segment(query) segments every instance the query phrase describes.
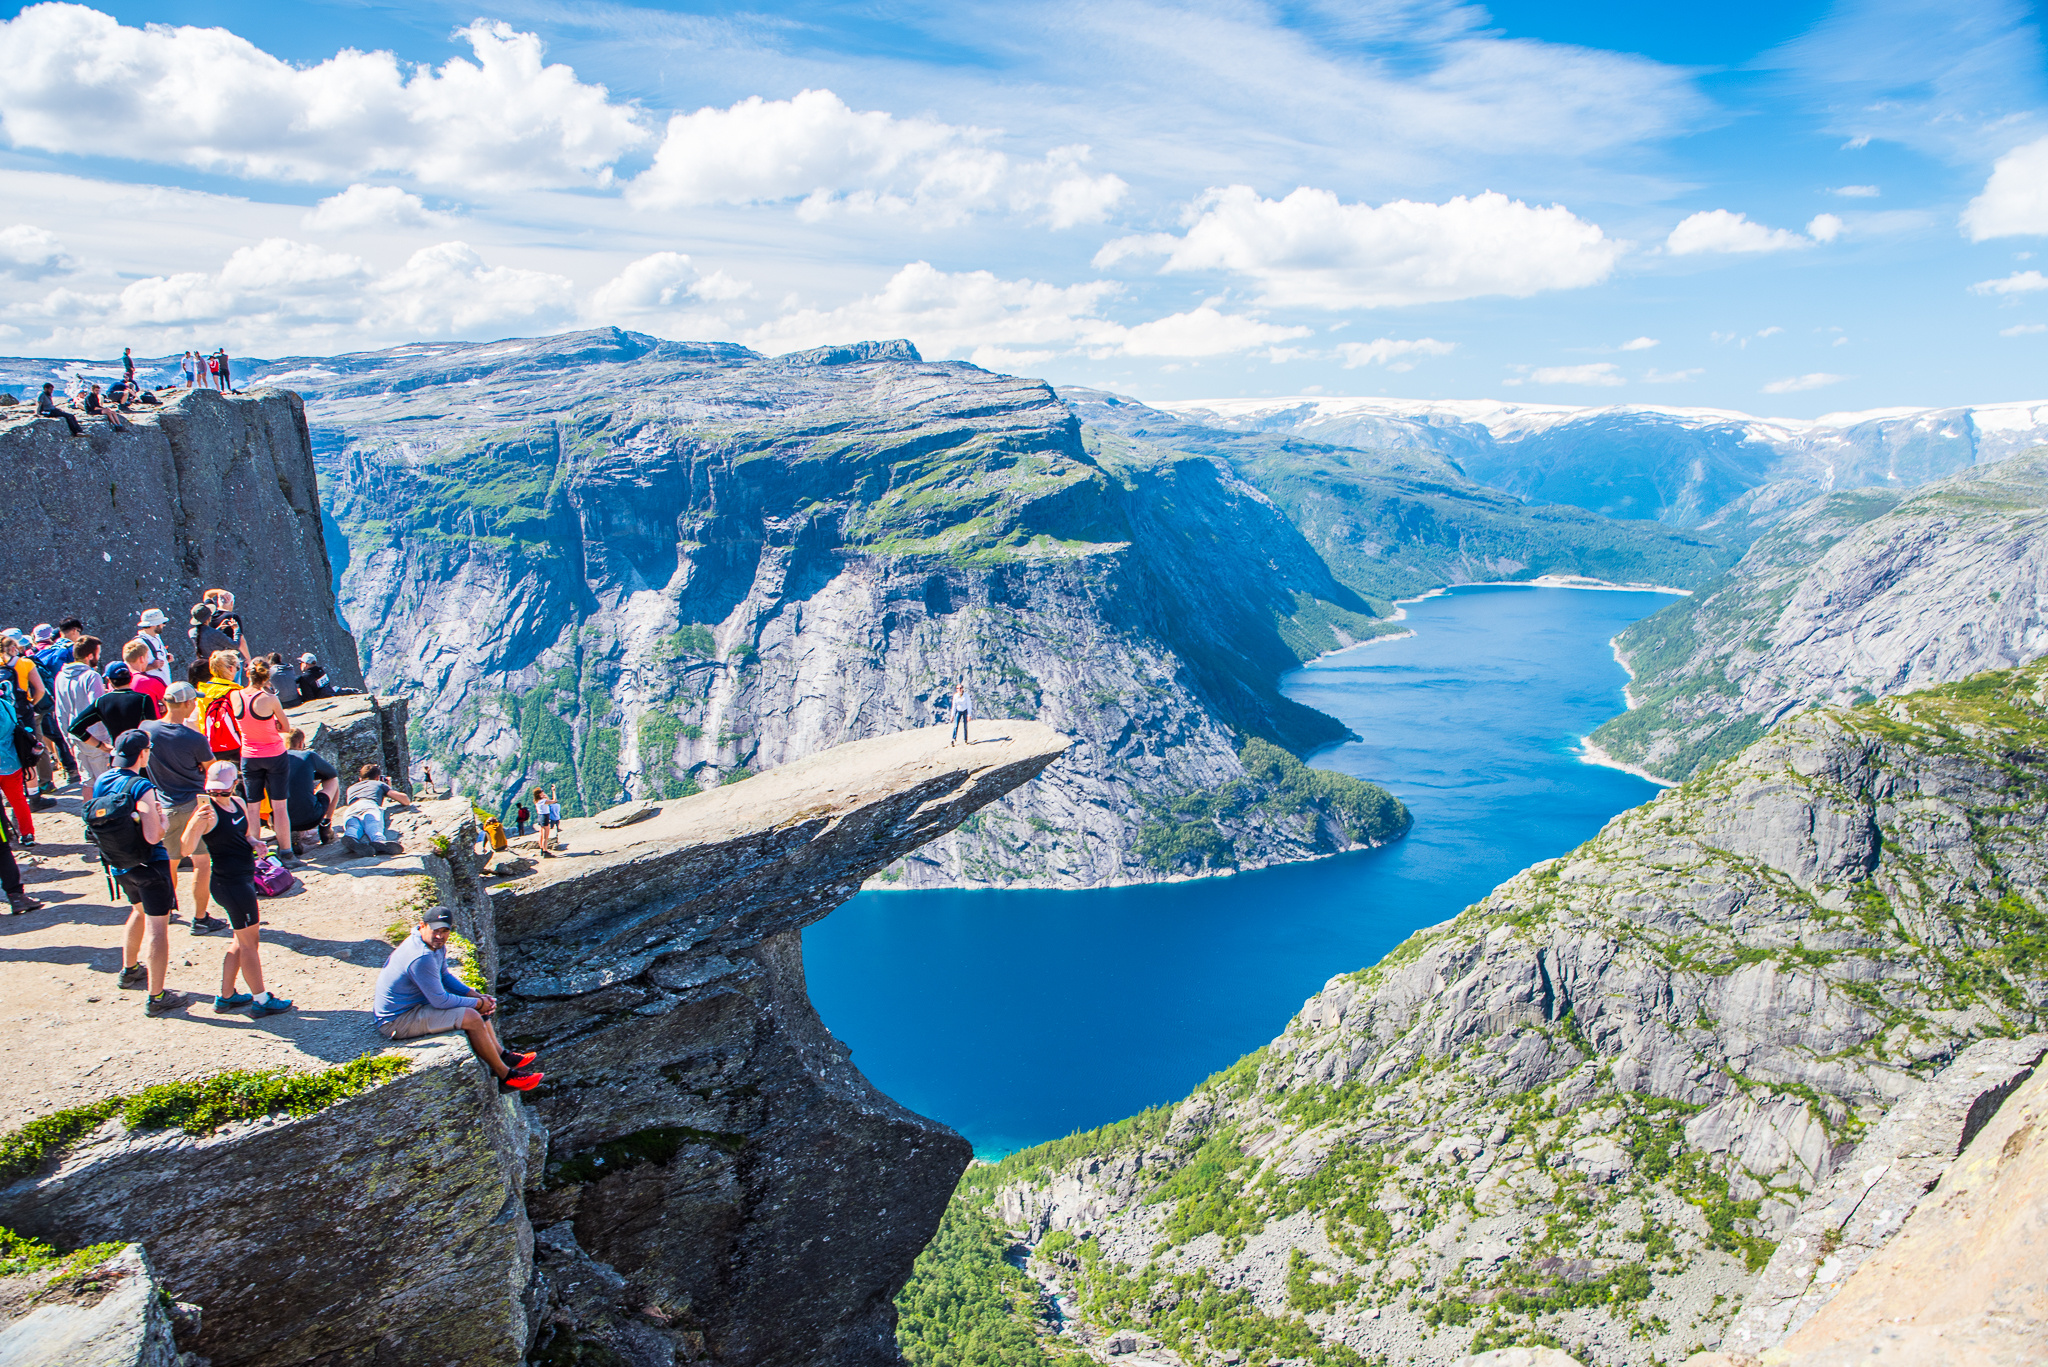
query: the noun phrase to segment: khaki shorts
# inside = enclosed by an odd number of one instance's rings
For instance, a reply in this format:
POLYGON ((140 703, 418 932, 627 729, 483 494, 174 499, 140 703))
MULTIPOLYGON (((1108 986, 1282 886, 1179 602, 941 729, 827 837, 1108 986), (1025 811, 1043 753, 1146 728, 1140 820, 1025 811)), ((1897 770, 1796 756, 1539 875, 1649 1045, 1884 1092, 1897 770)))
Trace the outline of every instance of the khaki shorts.
POLYGON ((388 1022, 376 1022, 376 1029, 384 1037, 391 1040, 403 1040, 452 1031, 459 1028, 464 1012, 472 1008, 432 1008, 424 1005, 410 1009, 388 1022))
MULTIPOLYGON (((201 798, 195 798, 168 809, 164 844, 174 864, 182 855, 182 843, 188 824, 195 813, 201 798)), ((193 857, 196 864, 209 858, 208 850, 202 839, 196 847, 193 857)))

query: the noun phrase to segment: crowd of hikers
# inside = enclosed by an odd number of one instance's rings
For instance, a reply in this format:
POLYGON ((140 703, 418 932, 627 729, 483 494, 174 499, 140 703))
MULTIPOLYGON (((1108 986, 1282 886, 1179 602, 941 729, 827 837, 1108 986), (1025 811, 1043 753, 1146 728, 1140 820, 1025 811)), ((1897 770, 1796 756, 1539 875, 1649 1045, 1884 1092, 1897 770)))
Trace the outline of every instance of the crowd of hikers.
MULTIPOLYGON (((213 1011, 262 1017, 292 1011, 294 1003, 268 989, 260 956, 261 899, 288 892, 310 844, 340 841, 347 856, 402 854, 385 821, 386 805, 412 805, 375 764, 361 765, 349 784, 293 723, 290 708, 343 693, 310 651, 289 666, 281 654, 258 654, 227 589, 211 589, 191 610, 182 651, 163 639, 170 617, 158 607, 140 613, 120 650, 111 650, 75 616, 34 628, 0 627, 0 723, 12 740, 0 747, 0 885, 15 916, 46 909, 25 887, 15 852, 36 849, 36 813, 56 807, 58 791, 75 786, 91 863, 103 866, 110 899, 129 904, 122 945, 120 987, 143 989, 146 1014, 158 1017, 192 1004, 167 984, 171 925, 186 905, 193 936, 228 935, 213 1011), (178 886, 189 869, 186 898, 178 886)), ((389 1040, 463 1029, 506 1090, 528 1091, 541 1080, 532 1056, 505 1058, 488 1023, 496 1002, 472 992, 446 968, 447 913, 430 911, 392 958, 376 987, 375 1025, 389 1040)))
MULTIPOLYGON (((67 391, 58 393, 55 381, 44 383, 36 399, 37 416, 64 421, 71 436, 85 435, 80 416, 104 421, 115 431, 130 430, 128 416, 141 407, 160 407, 163 401, 157 390, 176 386, 162 385, 150 389, 139 382, 132 353, 124 347, 122 377, 108 385, 78 377, 67 391)), ((221 392, 240 393, 233 387, 231 358, 223 347, 213 353, 185 352, 178 363, 183 389, 215 389, 221 392)))

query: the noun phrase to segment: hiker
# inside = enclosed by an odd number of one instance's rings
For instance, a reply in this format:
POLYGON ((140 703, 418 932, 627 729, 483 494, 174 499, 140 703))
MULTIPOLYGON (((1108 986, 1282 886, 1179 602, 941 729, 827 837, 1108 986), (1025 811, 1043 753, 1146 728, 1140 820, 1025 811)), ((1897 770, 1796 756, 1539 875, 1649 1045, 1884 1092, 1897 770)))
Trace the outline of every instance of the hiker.
POLYGON ((538 1054, 529 1052, 506 1058, 489 1022, 498 1007, 494 997, 479 995, 447 969, 445 952, 453 921, 445 907, 433 906, 423 912, 411 935, 392 952, 376 980, 373 1017, 376 1030, 387 1040, 399 1041, 461 1029, 467 1034, 474 1050, 498 1080, 501 1092, 531 1092, 545 1075, 532 1070, 538 1054))
POLYGON ((315 655, 309 652, 299 656, 298 696, 302 703, 336 696, 336 692, 323 667, 315 655))
POLYGON ((290 736, 287 809, 293 834, 293 851, 298 854, 300 834, 317 830, 319 843, 325 845, 332 841, 331 820, 340 803, 339 773, 324 756, 305 747, 305 731, 295 728, 290 736))
POLYGON ((189 349, 182 354, 180 364, 185 388, 189 390, 195 387, 195 364, 196 354, 189 349))
POLYGON ((553 852, 550 847, 551 834, 558 828, 559 820, 556 808, 545 789, 537 786, 533 791, 540 853, 553 858, 553 852))
MULTIPOLYGON (((200 804, 208 772, 215 760, 201 726, 199 715, 200 695, 189 682, 179 681, 166 690, 166 719, 144 722, 140 728, 150 741, 149 779, 156 784, 166 808, 166 845, 183 850, 185 830, 200 804)), ((230 923, 209 913, 211 866, 209 851, 202 846, 188 855, 193 867, 191 888, 192 934, 202 936, 228 929, 230 923)), ((175 897, 176 869, 172 870, 175 897)))
POLYGON ((24 885, 19 867, 12 850, 12 840, 5 821, 0 821, 0 889, 6 893, 10 914, 18 916, 45 909, 46 904, 29 894, 24 885))
POLYGON ((408 807, 413 805, 410 797, 394 788, 382 778, 380 765, 366 764, 359 769, 359 780, 348 789, 346 797, 349 804, 344 811, 344 852, 351 857, 367 853, 394 855, 404 852, 401 843, 387 838, 386 819, 382 804, 387 799, 408 807))
POLYGON ((259 954, 260 905, 254 880, 256 861, 267 853, 257 833, 258 813, 235 789, 242 776, 233 764, 221 760, 209 765, 202 802, 185 828, 181 844, 183 854, 192 855, 203 839, 212 863, 211 897, 225 910, 234 939, 223 955, 221 988, 212 1005, 217 1014, 248 1008, 255 1018, 290 1011, 294 1002, 274 996, 265 988, 259 954), (251 988, 247 993, 235 992, 237 975, 251 988))
POLYGON ((137 391, 135 366, 130 348, 123 347, 124 382, 125 388, 131 395, 137 391))
POLYGON ((215 358, 218 368, 217 374, 220 388, 223 393, 230 393, 235 392, 231 382, 231 371, 229 354, 221 347, 217 352, 215 358))
MULTIPOLYGON (((130 727, 102 728, 96 733, 72 730, 79 717, 93 707, 106 691, 106 683, 98 671, 99 640, 91 637, 83 637, 71 646, 72 659, 61 666, 56 678, 56 717, 58 725, 84 742, 78 747, 77 756, 87 790, 107 770, 114 737, 130 727)), ((100 720, 95 710, 92 721, 100 720)))
MULTIPOLYGON (((107 683, 111 684, 78 713, 66 730, 80 742, 78 752, 81 765, 95 780, 105 770, 112 747, 110 739, 158 718, 159 713, 153 698, 132 688, 132 674, 126 665, 118 663, 108 669, 107 683)), ((93 654, 97 654, 98 643, 93 640, 93 654)))
POLYGON ((34 849, 35 839, 34 823, 25 788, 25 765, 20 746, 22 729, 30 724, 16 712, 16 690, 10 689, 0 694, 0 730, 12 743, 0 743, 0 792, 13 812, 20 845, 25 849, 34 849))
MULTIPOLYGON (((164 698, 168 681, 150 672, 152 658, 149 644, 138 636, 122 647, 122 662, 132 675, 132 688, 150 697, 158 706, 158 716, 162 715, 164 698)), ((109 665, 108 674, 114 666, 109 665)))
POLYGON ((54 385, 46 381, 37 400, 37 417, 61 417, 67 425, 71 436, 78 437, 83 435, 83 429, 75 415, 57 403, 54 394, 54 385))
POLYGON ((530 815, 529 808, 522 803, 517 805, 515 814, 516 824, 515 835, 521 837, 525 834, 530 815))
POLYGON ((171 650, 162 638, 163 627, 168 623, 169 617, 160 608, 150 608, 141 614, 135 639, 141 641, 149 651, 150 665, 145 672, 168 686, 173 680, 171 650))
POLYGON ((106 419, 112 429, 119 431, 129 430, 130 426, 119 414, 116 410, 108 406, 102 399, 100 385, 94 381, 86 395, 83 406, 88 415, 106 419))
POLYGON ((238 687, 234 676, 242 661, 233 651, 220 650, 202 658, 207 666, 208 678, 197 686, 202 699, 204 729, 215 758, 239 763, 241 755, 241 737, 234 720, 231 700, 238 687))
MULTIPOLYGON (((221 651, 239 652, 243 665, 253 657, 242 629, 241 620, 234 610, 234 595, 226 589, 216 588, 205 591, 201 602, 193 607, 188 632, 197 658, 210 660, 221 651)), ((233 676, 239 680, 241 664, 233 676)))
POLYGON ((125 893, 132 906, 126 928, 119 986, 125 988, 146 984, 146 1015, 159 1016, 186 1004, 184 996, 165 987, 169 953, 168 924, 176 902, 164 840, 165 821, 158 788, 143 772, 149 758, 149 736, 135 729, 115 737, 114 753, 117 765, 99 778, 85 807, 85 824, 112 879, 125 893), (141 962, 145 935, 148 941, 147 965, 141 962))
POLYGON ((296 863, 287 808, 289 767, 287 756, 289 731, 283 704, 269 689, 272 667, 267 659, 255 659, 248 664, 249 685, 233 694, 229 705, 236 729, 241 738, 240 761, 243 794, 253 802, 269 797, 272 840, 280 858, 289 866, 296 863))
POLYGON ((969 728, 972 711, 971 699, 968 695, 964 678, 956 684, 950 700, 950 705, 953 721, 952 739, 948 744, 955 744, 963 741, 972 744, 969 728))
MULTIPOLYGON (((8 672, 0 680, 11 695, 14 713, 29 729, 32 734, 39 734, 34 707, 45 692, 39 670, 25 652, 29 638, 17 628, 0 629, 0 664, 8 672)), ((31 799, 32 808, 45 809, 56 805, 50 793, 54 787, 53 746, 39 745, 36 749, 37 792, 31 799)))
MULTIPOLYGON (((72 648, 69 641, 58 639, 58 629, 46 623, 34 628, 31 658, 41 678, 44 690, 35 703, 36 716, 34 725, 40 730, 66 771, 70 782, 81 783, 81 769, 63 727, 58 721, 54 688, 57 675, 64 665, 72 659, 72 648)), ((65 627, 71 627, 78 619, 65 620, 65 627)))

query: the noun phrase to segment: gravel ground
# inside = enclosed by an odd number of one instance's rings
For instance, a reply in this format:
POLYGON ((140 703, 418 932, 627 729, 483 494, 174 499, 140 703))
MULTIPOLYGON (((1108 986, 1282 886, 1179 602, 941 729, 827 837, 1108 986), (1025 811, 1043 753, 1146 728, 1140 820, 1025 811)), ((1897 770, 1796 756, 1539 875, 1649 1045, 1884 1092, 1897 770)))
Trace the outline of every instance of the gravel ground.
MULTIPOLYGON (((0 1103, 0 1132, 37 1116, 156 1083, 239 1068, 328 1066, 383 1047, 370 1024, 371 987, 391 948, 381 936, 422 865, 428 817, 459 817, 459 803, 429 804, 426 816, 399 816, 394 834, 408 846, 401 856, 344 858, 340 841, 310 850, 297 887, 281 898, 264 900, 263 964, 269 989, 296 1002, 294 1011, 257 1020, 242 1012, 216 1014, 212 1008, 228 934, 193 935, 186 906, 173 918, 168 986, 189 995, 187 1007, 158 1018, 144 1014, 144 990, 117 988, 127 902, 113 903, 97 863, 86 865, 76 790, 65 790, 56 809, 35 813, 39 845, 19 854, 28 891, 49 904, 42 912, 0 919, 0 1037, 13 1042, 18 1084, 0 1103)), ((189 874, 180 877, 180 899, 189 898, 189 874)))

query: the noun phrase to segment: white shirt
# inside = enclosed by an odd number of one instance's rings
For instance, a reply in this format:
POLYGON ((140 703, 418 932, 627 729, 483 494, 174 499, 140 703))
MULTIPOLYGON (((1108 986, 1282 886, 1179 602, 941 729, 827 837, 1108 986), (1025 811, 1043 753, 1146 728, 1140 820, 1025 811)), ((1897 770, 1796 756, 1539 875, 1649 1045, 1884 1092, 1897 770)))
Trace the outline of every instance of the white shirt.
POLYGON ((163 681, 167 686, 172 682, 170 672, 171 657, 168 649, 161 641, 159 635, 147 630, 138 629, 136 638, 142 641, 150 651, 151 663, 146 673, 163 681))
POLYGON ((951 695, 951 709, 956 714, 972 714, 971 696, 962 690, 951 695))

